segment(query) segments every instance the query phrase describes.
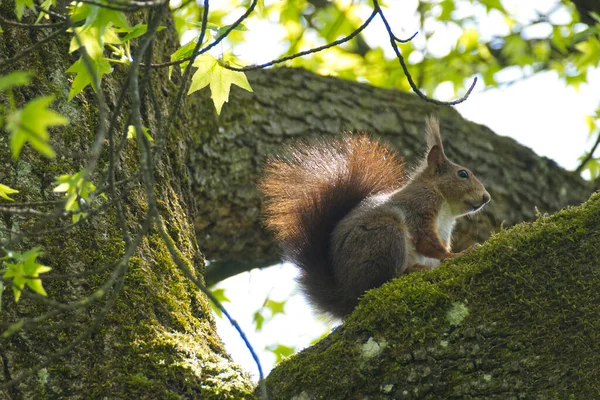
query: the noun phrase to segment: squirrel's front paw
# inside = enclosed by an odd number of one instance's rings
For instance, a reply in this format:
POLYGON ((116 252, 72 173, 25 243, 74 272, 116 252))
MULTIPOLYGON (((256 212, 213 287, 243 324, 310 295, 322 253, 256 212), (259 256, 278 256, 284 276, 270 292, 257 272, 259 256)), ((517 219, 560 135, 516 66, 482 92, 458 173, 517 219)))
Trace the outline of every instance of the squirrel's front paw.
POLYGON ((424 264, 418 264, 418 263, 407 267, 404 271, 403 273, 406 274, 421 271, 428 271, 433 269, 432 267, 424 264))
POLYGON ((459 255, 466 254, 470 252, 476 248, 481 247, 481 244, 479 243, 474 243, 466 249, 460 252, 459 255))

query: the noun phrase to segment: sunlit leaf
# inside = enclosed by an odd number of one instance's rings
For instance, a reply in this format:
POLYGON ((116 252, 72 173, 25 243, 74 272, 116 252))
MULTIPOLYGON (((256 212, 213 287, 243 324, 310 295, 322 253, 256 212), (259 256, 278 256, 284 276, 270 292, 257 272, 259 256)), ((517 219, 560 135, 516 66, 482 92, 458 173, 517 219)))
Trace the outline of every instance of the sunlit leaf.
POLYGON ((27 71, 16 71, 6 75, 0 77, 0 91, 2 91, 12 87, 26 85, 30 83, 31 79, 31 73, 27 71))
POLYGON ((99 27, 95 26, 85 26, 81 27, 74 28, 75 34, 71 40, 69 52, 73 52, 83 47, 85 47, 87 54, 94 60, 101 58, 104 50, 104 45, 99 27))
MULTIPOLYGON (((93 76, 85 64, 83 58, 79 58, 66 72, 75 73, 76 75, 70 90, 69 97, 69 101, 76 95, 82 91, 86 86, 91 85, 95 92, 97 89, 93 76)), ((102 58, 98 60, 90 60, 91 67, 98 79, 99 82, 105 74, 111 72, 111 65, 104 59, 102 58)))
POLYGON ((596 37, 589 37, 586 41, 579 43, 575 45, 576 49, 580 51, 580 53, 575 59, 576 65, 579 67, 593 66, 597 66, 600 60, 600 40, 596 37))
MULTIPOLYGON (((128 126, 127 134, 126 138, 131 140, 136 138, 136 131, 135 126, 131 125, 128 126)), ((154 140, 150 134, 149 132, 149 128, 143 127, 142 127, 144 134, 148 141, 153 142, 154 140)))
POLYGON ((35 292, 46 297, 47 294, 43 287, 39 274, 45 273, 51 270, 51 268, 38 263, 36 258, 43 254, 39 248, 34 248, 23 253, 15 252, 10 252, 10 258, 14 260, 14 263, 4 262, 7 269, 2 276, 5 279, 13 278, 11 284, 16 302, 18 302, 22 291, 26 285, 35 292))
MULTIPOLYGON (((171 61, 176 61, 184 59, 192 55, 194 50, 196 46, 198 37, 194 38, 196 39, 190 41, 181 47, 171 55, 171 61)), ((188 63, 189 62, 185 62, 180 65, 182 75, 188 63)), ((169 66, 168 76, 170 80, 171 75, 173 66, 169 66)))
POLYGON ((120 40, 123 42, 139 37, 143 35, 147 32, 147 24, 136 24, 129 32, 120 40))
MULTIPOLYGON (((594 180, 600 177, 600 159, 592 158, 585 163, 585 164, 582 169, 582 173, 584 171, 588 171, 592 180, 594 180)), ((587 155, 581 155, 583 156, 579 157, 579 161, 583 161, 586 156, 587 155)))
POLYGON ((506 14, 506 11, 502 5, 500 0, 479 0, 479 2, 485 6, 488 13, 493 9, 494 9, 498 10, 504 14, 506 14))
POLYGON ((14 201, 11 197, 7 196, 10 194, 19 193, 19 191, 17 190, 15 190, 5 185, 1 184, 0 185, 0 197, 6 200, 10 201, 14 201))
POLYGON ((277 344, 275 345, 270 345, 265 347, 265 349, 273 353, 276 357, 276 363, 280 362, 284 359, 292 355, 296 352, 296 348, 294 347, 286 346, 282 344, 277 344))
POLYGON ((440 14, 438 18, 438 20, 443 21, 450 21, 452 17, 452 13, 455 9, 455 2, 452 0, 445 0, 441 1, 440 5, 442 9, 440 14))
POLYGON ((588 138, 589 140, 592 136, 596 128, 596 118, 592 117, 594 116, 586 115, 585 118, 586 125, 588 128, 588 138))
POLYGON ((479 34, 476 29, 469 28, 465 30, 458 40, 458 44, 463 52, 469 52, 477 48, 478 46, 479 34))
MULTIPOLYGON (((231 28, 232 25, 228 25, 221 27, 217 27, 216 31, 216 35, 219 36, 223 35, 227 30, 231 28)), ((235 28, 234 27, 232 31, 247 31, 247 29, 244 25, 244 24, 239 23, 235 28)))
POLYGON ((271 312, 271 318, 278 314, 285 314, 285 310, 284 309, 286 301, 277 302, 277 301, 272 300, 268 299, 265 305, 265 308, 269 309, 271 312))
POLYGON ((257 332, 262 330, 263 325, 265 321, 265 319, 263 315, 261 313, 259 309, 258 311, 254 312, 253 317, 253 321, 255 325, 255 329, 257 332))
POLYGON ((24 12, 25 8, 29 8, 30 10, 35 11, 35 7, 34 2, 33 0, 15 0, 15 13, 19 21, 21 20, 24 12))
POLYGON ((49 143, 49 135, 47 128, 51 126, 66 125, 69 121, 67 118, 49 109, 48 105, 54 100, 54 96, 44 96, 32 100, 26 104, 24 108, 15 111, 8 115, 6 128, 11 134, 10 145, 12 154, 14 158, 18 157, 22 148, 25 143, 29 142, 31 146, 43 155, 49 158, 53 158, 55 154, 49 143))
POLYGON ((208 54, 202 54, 196 58, 193 65, 198 69, 193 76, 188 95, 205 87, 210 85, 212 100, 219 115, 223 104, 228 101, 231 84, 234 84, 246 90, 253 92, 244 73, 230 70, 223 67, 215 58, 208 54))
POLYGON ((91 182, 85 178, 87 170, 83 169, 72 175, 62 175, 57 178, 54 183, 56 186, 53 190, 53 192, 60 193, 65 193, 65 210, 73 213, 71 221, 76 222, 81 218, 85 217, 87 213, 81 210, 82 204, 89 204, 91 201, 90 195, 96 190, 96 186, 91 182))
MULTIPOLYGON (((220 304, 231 302, 231 301, 225 294, 225 289, 223 288, 219 288, 211 290, 211 294, 215 297, 220 304)), ((222 312, 216 305, 211 302, 211 305, 216 315, 220 318, 222 318, 222 312)))

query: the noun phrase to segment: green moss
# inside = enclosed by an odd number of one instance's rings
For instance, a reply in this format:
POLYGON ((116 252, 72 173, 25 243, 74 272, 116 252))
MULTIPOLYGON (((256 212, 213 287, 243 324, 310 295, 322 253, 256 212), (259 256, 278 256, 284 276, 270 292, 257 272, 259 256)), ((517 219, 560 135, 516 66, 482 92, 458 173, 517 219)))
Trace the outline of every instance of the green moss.
MULTIPOLYGON (((177 268, 156 231, 150 231, 129 261, 123 289, 100 326, 76 349, 9 391, 0 388, 0 398, 69 398, 73 397, 163 399, 196 398, 252 398, 253 386, 248 376, 229 359, 217 335, 208 300, 177 268)), ((29 68, 35 77, 32 84, 14 92, 18 106, 39 95, 52 95, 56 98, 51 107, 70 119, 70 124, 60 129, 51 129, 50 136, 58 157, 50 160, 41 157, 27 145, 17 162, 11 160, 7 137, 0 137, 0 158, 4 160, 3 183, 19 190, 18 202, 36 202, 59 199, 60 195, 52 192, 53 182, 58 175, 75 173, 88 162, 85 153, 94 142, 99 115, 91 88, 68 103, 69 79, 64 73, 71 62, 67 53, 70 38, 65 34, 43 48, 37 56, 16 68, 29 68), (46 49, 56 62, 44 63, 46 49)), ((22 246, 40 246, 44 249, 43 263, 54 268, 43 280, 49 299, 69 304, 84 299, 103 285, 124 252, 125 245, 114 208, 107 206, 81 226, 26 239, 22 246)), ((156 193, 160 214, 181 255, 196 273, 202 275, 204 260, 197 243, 192 223, 194 207, 191 197, 185 150, 189 142, 189 120, 179 120, 163 150, 166 155, 156 168, 156 193)), ((66 346, 83 333, 101 311, 112 292, 111 287, 103 297, 82 312, 68 311, 44 322, 44 329, 23 330, 2 343, 0 355, 3 365, 0 381, 19 376, 54 352, 66 346)), ((148 210, 147 195, 140 184, 124 193, 123 203, 125 223, 135 236, 148 210)), ((17 306, 9 292, 5 290, 1 323, 39 316, 48 310, 48 305, 28 300, 25 295, 17 306)), ((67 218, 39 225, 37 219, 13 216, 2 219, 2 228, 33 230, 65 228, 71 223, 67 218)), ((139 164, 139 155, 134 142, 126 144, 120 156, 118 179, 126 178, 135 172, 139 164)), ((123 81, 117 69, 103 81, 104 93, 116 94, 123 81)), ((92 181, 97 184, 105 177, 108 156, 104 151, 100 156, 92 181)), ((153 85, 161 97, 158 101, 167 104, 167 90, 161 90, 165 84, 176 89, 168 80, 155 76, 153 85)), ((14 49, 30 45, 30 37, 15 35, 14 49)), ((105 98, 110 109, 116 99, 110 95, 105 98)), ((54 205, 35 208, 45 212, 53 211, 54 205)), ((5 54, 8 41, 0 43, 0 53, 5 54)), ((148 112, 148 124, 155 124, 155 116, 148 112)), ((115 132, 122 133, 124 126, 118 126, 115 132)), ((123 124, 127 118, 127 111, 122 118, 123 124)), ((9 7, 2 2, 0 9, 9 7)))
POLYGON ((330 337, 283 363, 271 373, 267 381, 272 398, 290 398, 303 392, 311 398, 333 399, 344 398, 543 398, 596 398, 600 393, 600 289, 600 194, 596 194, 583 206, 564 209, 551 216, 545 216, 530 224, 522 224, 494 235, 486 244, 469 254, 445 263, 438 270, 404 276, 367 293, 353 314, 330 337), (360 352, 365 343, 383 340, 389 345, 366 363, 360 352))

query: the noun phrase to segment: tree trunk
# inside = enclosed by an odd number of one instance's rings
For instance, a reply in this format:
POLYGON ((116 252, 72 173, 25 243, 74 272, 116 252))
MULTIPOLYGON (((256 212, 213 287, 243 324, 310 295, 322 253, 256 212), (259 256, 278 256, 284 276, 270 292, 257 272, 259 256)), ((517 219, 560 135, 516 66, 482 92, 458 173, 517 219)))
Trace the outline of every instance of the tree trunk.
POLYGON ((600 394, 600 194, 596 194, 583 206, 563 210, 549 217, 543 217, 531 224, 521 224, 494 236, 482 247, 431 272, 409 274, 368 292, 352 315, 327 338, 281 364, 266 379, 271 399, 516 399, 597 399, 600 394))
MULTIPOLYGON (((208 300, 173 262, 164 242, 156 229, 150 229, 123 270, 119 264, 127 247, 120 228, 122 221, 135 237, 147 219, 148 201, 145 188, 135 179, 118 187, 123 197, 124 222, 112 206, 93 214, 85 224, 69 229, 70 218, 43 223, 41 218, 7 215, 1 222, 0 240, 4 243, 12 239, 6 228, 29 232, 30 237, 14 251, 39 246, 45 251, 40 261, 53 269, 42 280, 50 300, 72 305, 91 296, 115 273, 117 278, 89 308, 70 307, 32 326, 26 325, 7 338, 1 338, 0 399, 76 399, 251 398, 254 386, 247 375, 230 360, 218 336, 208 300), (78 341, 78 346, 54 361, 50 356, 64 351, 78 341), (15 379, 21 382, 7 388, 1 383, 15 379), (94 323, 99 324, 90 336, 84 333, 94 323), (39 236, 44 230, 64 228, 39 236)), ((39 48, 10 69, 32 71, 33 84, 14 90, 18 107, 40 94, 56 96, 51 108, 70 118, 69 126, 49 132, 58 156, 53 160, 45 159, 27 146, 17 161, 12 160, 5 130, 0 134, 0 182, 18 190, 17 202, 57 201, 62 195, 52 192, 57 175, 74 173, 84 167, 99 123, 98 105, 90 88, 67 103, 72 75, 65 72, 75 59, 68 54, 70 35, 65 34, 39 48)), ((190 189, 186 158, 192 135, 198 133, 195 122, 205 114, 212 114, 212 106, 198 96, 193 96, 170 131, 161 160, 157 161, 154 175, 159 212, 181 256, 196 276, 202 279, 204 258, 196 240, 193 224, 196 208, 190 189)), ((19 303, 15 304, 10 286, 4 291, 0 320, 3 332, 10 323, 29 320, 51 310, 48 304, 25 290, 19 303)), ((47 29, 31 30, 5 26, 0 38, 0 59, 8 59, 47 35, 47 29)), ((181 82, 178 73, 173 74, 174 82, 168 81, 166 69, 153 73, 152 83, 162 107, 168 104, 181 82)), ((101 83, 108 107, 114 109, 127 69, 119 66, 101 83)), ((119 179, 124 179, 137 170, 140 163, 136 141, 128 141, 121 155, 119 179)), ((155 52, 162 57, 175 51, 174 27, 169 26, 168 33, 155 43, 155 52)), ((97 184, 106 172, 107 156, 103 155, 91 180, 97 184)), ((157 116, 148 104, 144 104, 147 125, 155 134, 157 116)), ((125 135, 129 110, 118 117, 118 141, 125 135)), ((13 4, 5 2, 0 5, 0 14, 13 16, 13 4)), ((53 205, 38 209, 50 213, 53 205)))

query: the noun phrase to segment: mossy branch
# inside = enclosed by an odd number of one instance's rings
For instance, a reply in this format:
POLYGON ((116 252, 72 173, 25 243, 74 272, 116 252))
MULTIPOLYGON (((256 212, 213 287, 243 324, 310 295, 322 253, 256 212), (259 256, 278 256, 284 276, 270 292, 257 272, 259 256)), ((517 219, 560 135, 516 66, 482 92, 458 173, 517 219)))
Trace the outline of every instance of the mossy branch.
POLYGON ((495 235, 483 246, 470 254, 446 263, 436 271, 410 274, 367 293, 359 306, 343 325, 323 341, 283 363, 266 379, 272 399, 297 397, 338 399, 355 398, 596 398, 600 392, 600 204, 600 192, 582 206, 564 209, 551 216, 540 216, 535 222, 518 225, 495 235))

